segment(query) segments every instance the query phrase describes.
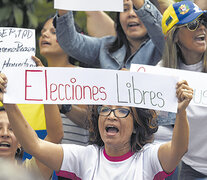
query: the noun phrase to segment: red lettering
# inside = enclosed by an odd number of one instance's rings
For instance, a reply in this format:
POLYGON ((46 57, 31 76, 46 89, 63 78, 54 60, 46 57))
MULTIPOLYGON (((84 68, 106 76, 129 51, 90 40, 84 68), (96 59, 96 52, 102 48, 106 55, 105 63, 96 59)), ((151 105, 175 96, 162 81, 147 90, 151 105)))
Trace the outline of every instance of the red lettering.
POLYGON ((65 99, 66 98, 61 98, 60 96, 61 92, 60 94, 61 90, 60 91, 61 86, 64 87, 64 85, 63 84, 59 84, 58 87, 58 96, 61 101, 65 99))
POLYGON ((99 94, 98 93, 98 87, 94 86, 92 88, 93 100, 98 101, 99 99, 100 98, 95 99, 95 95, 99 94))
POLYGON ((43 99, 36 99, 28 98, 28 90, 27 92, 28 88, 32 88, 32 85, 28 85, 28 74, 29 72, 32 73, 42 72, 42 70, 25 70, 25 100, 30 101, 43 101, 43 99))
POLYGON ((146 71, 145 67, 139 67, 137 71, 137 72, 141 72, 139 71, 143 70, 143 72, 147 72, 146 71))
POLYGON ((83 86, 83 98, 86 99, 85 95, 86 97, 86 93, 87 95, 89 94, 87 93, 86 92, 86 88, 88 88, 90 93, 90 99, 92 99, 92 97, 91 88, 88 86, 83 86))
MULTIPOLYGON (((74 94, 75 92, 74 85, 72 85, 72 100, 74 100, 74 94)), ((71 83, 76 83, 76 78, 72 78, 70 79, 71 83)))
POLYGON ((51 84, 50 85, 50 98, 52 101, 56 101, 57 100, 57 96, 55 99, 53 99, 52 94, 53 93, 57 91, 57 85, 53 83, 51 84), (52 91, 53 87, 51 86, 55 85, 54 86, 55 89, 53 90, 52 91))
POLYGON ((45 84, 46 96, 46 100, 48 100, 48 95, 47 82, 47 70, 45 70, 45 84))
POLYGON ((107 95, 105 91, 102 91, 102 89, 106 90, 105 89, 104 87, 100 87, 99 90, 99 92, 104 94, 104 98, 99 98, 104 101, 105 100, 107 99, 107 95))
POLYGON ((71 85, 67 84, 65 86, 65 97, 67 100, 71 100, 71 97, 68 98, 67 93, 69 90, 67 90, 67 86, 70 90, 70 86, 71 85))
POLYGON ((82 98, 82 87, 79 85, 78 84, 75 88, 75 95, 77 100, 81 100, 82 98), (80 90, 79 93, 77 89, 78 89, 78 86, 80 90), (78 94, 80 94, 80 98, 78 98, 78 94))

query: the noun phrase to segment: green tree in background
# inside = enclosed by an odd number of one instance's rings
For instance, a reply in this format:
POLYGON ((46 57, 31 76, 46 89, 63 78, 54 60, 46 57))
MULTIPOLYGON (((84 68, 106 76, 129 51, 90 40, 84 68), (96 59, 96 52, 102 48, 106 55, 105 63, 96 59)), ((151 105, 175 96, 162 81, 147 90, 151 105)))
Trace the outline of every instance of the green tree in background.
POLYGON ((35 14, 34 15, 35 9, 35 5, 36 3, 40 3, 43 0, 1 0, 0 3, 0 25, 3 26, 23 27, 30 28, 36 28, 38 25, 38 20, 35 14))
MULTIPOLYGON (((47 19, 49 15, 53 14, 57 11, 54 8, 53 1, 49 0, 1 0, 0 3, 0 25, 1 27, 5 26, 6 27, 10 26, 12 27, 29 28, 33 28, 37 30, 37 33, 40 33, 38 32, 43 24, 43 22, 47 19)), ((79 26, 86 32, 87 32, 86 27, 86 17, 85 12, 79 12, 76 13, 75 19, 79 26)), ((107 12, 112 18, 114 17, 114 13, 107 12)))

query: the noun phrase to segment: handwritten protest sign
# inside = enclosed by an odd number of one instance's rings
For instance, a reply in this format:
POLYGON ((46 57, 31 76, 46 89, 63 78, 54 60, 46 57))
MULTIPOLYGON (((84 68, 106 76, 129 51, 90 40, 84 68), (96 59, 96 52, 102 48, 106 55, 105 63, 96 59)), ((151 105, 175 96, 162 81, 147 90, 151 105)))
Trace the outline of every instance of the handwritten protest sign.
POLYGON ((10 27, 0 27, 0 55, 1 53, 0 60, 0 70, 1 70, 7 67, 30 67, 35 66, 35 63, 31 60, 31 56, 36 54, 35 53, 36 47, 35 38, 35 31, 31 29, 16 28, 10 27))
POLYGON ((207 84, 206 82, 207 78, 207 74, 205 73, 190 71, 182 70, 167 68, 162 67, 137 64, 132 64, 130 70, 130 71, 137 72, 149 72, 149 73, 165 75, 178 76, 180 80, 187 80, 188 83, 190 87, 191 87, 194 89, 194 93, 192 101, 190 103, 193 105, 195 105, 207 107, 207 84))
POLYGON ((54 8, 57 9, 71 10, 78 11, 115 11, 122 12, 123 10, 123 0, 54 0, 54 8))
POLYGON ((4 96, 4 102, 9 103, 32 103, 55 104, 102 104, 124 106, 131 106, 147 108, 166 111, 176 112, 177 108, 177 101, 175 89, 175 86, 178 80, 176 77, 165 76, 161 75, 153 75, 145 73, 140 73, 125 71, 82 68, 32 68, 28 69, 22 68, 7 68, 4 72, 8 78, 7 92, 4 96))

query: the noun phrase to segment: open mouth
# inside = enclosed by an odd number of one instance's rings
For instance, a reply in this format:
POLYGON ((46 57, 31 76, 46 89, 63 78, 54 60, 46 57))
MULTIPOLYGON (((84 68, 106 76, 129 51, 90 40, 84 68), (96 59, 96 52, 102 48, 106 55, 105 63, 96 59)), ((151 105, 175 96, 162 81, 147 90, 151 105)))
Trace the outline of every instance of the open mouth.
POLYGON ((129 22, 128 27, 136 27, 140 25, 141 24, 137 23, 133 22, 134 23, 130 23, 129 22))
POLYGON ((42 41, 41 44, 42 45, 50 45, 52 44, 46 41, 42 41))
POLYGON ((10 144, 6 142, 2 142, 1 144, 0 142, 0 147, 10 147, 11 145, 10 144))
POLYGON ((198 37, 197 35, 195 39, 199 41, 205 41, 206 36, 204 35, 199 35, 198 37))
POLYGON ((112 134, 117 133, 119 132, 119 129, 116 127, 112 126, 108 126, 105 128, 107 133, 114 133, 112 134))

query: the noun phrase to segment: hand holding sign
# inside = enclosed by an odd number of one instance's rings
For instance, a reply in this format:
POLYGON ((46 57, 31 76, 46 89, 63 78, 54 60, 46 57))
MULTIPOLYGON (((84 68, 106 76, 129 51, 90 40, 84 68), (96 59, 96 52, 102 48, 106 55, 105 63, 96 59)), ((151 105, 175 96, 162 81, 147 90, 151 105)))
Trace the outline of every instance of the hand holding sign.
MULTIPOLYGON (((142 7, 144 3, 144 0, 132 0, 133 4, 134 5, 136 9, 138 9, 142 7)), ((126 0, 124 1, 128 1, 130 0, 126 0)))
POLYGON ((178 100, 178 112, 181 112, 185 110, 189 104, 193 97, 193 89, 189 87, 187 81, 183 80, 184 81, 181 81, 177 83, 176 92, 178 100))
POLYGON ((1 89, 0 94, 0 101, 3 102, 3 93, 7 92, 6 91, 7 81, 7 79, 5 75, 6 74, 0 73, 0 91, 1 89))
POLYGON ((35 56, 32 56, 32 58, 35 63, 37 67, 44 67, 40 59, 35 56))
POLYGON ((62 16, 68 12, 67 10, 58 10, 58 15, 61 16, 62 16))

